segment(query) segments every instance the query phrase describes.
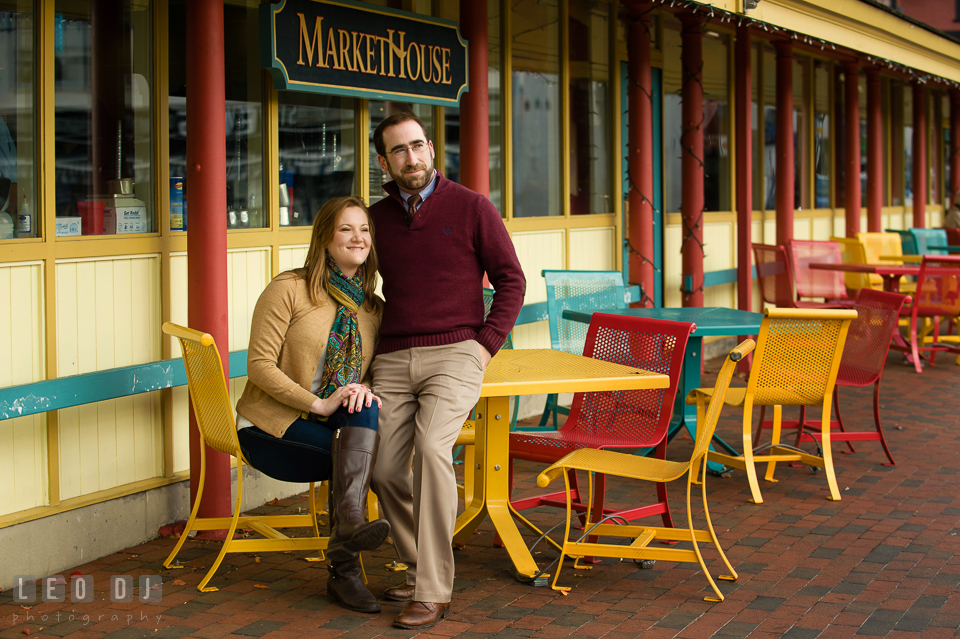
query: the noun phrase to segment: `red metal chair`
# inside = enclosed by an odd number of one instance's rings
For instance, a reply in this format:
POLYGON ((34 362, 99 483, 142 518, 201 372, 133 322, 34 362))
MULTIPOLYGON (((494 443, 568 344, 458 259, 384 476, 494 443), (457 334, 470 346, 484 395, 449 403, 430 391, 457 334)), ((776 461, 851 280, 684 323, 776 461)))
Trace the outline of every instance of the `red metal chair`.
POLYGON ((843 308, 844 305, 798 300, 794 288, 794 275, 785 247, 778 245, 752 244, 753 249, 757 275, 763 300, 767 304, 782 308, 811 308, 815 309, 832 308, 843 308))
MULTIPOLYGON (((912 355, 915 368, 918 373, 922 373, 919 351, 930 351, 930 364, 933 365, 936 353, 942 351, 960 353, 960 347, 940 341, 940 319, 951 319, 960 314, 960 256, 938 256, 924 256, 917 279, 916 288, 913 303, 901 310, 901 315, 910 317, 909 332, 909 351, 912 355), (933 319, 933 338, 928 342, 918 335, 918 319, 928 317, 933 319)), ((900 346, 895 343, 891 347, 900 351, 907 351, 907 347, 900 346)))
POLYGON ((789 246, 790 265, 795 279, 796 291, 799 298, 818 298, 841 307, 851 307, 855 301, 848 296, 843 273, 839 271, 817 270, 809 268, 810 263, 842 263, 842 252, 839 243, 831 241, 791 240, 789 246))
MULTIPOLYGON (((865 288, 860 290, 854 308, 858 313, 857 318, 851 323, 846 340, 834 391, 834 405, 837 417, 831 424, 831 428, 838 428, 840 432, 831 432, 831 441, 859 441, 879 441, 890 463, 883 465, 893 466, 895 462, 886 443, 882 430, 879 409, 880 380, 890 346, 892 332, 896 330, 899 316, 905 302, 909 303, 911 297, 895 293, 877 291, 865 288), (875 430, 865 431, 847 431, 844 426, 839 405, 839 386, 864 387, 874 385, 873 403, 875 430)), ((798 433, 797 446, 802 441, 821 440, 821 430, 819 425, 806 424, 798 433)), ((851 452, 855 452, 851 444, 851 452)))
POLYGON ((947 241, 948 245, 955 246, 960 245, 960 228, 945 228, 947 236, 947 241))
MULTIPOLYGON (((589 326, 584 352, 584 356, 666 374, 670 377, 670 386, 666 389, 579 393, 574 395, 569 418, 558 431, 540 433, 514 432, 510 434, 510 481, 512 486, 513 459, 522 459, 552 464, 577 449, 632 449, 653 447, 658 458, 665 459, 666 441, 688 338, 696 326, 690 323, 595 313, 589 326)), ((600 474, 595 482, 592 521, 599 521, 602 513, 616 512, 628 520, 660 514, 666 527, 672 525, 665 484, 658 484, 658 503, 622 511, 605 510, 603 503, 605 480, 600 474)), ((567 508, 566 492, 562 491, 511 502, 516 511, 544 505, 567 508)), ((573 508, 584 514, 588 507, 588 495, 581 494, 576 481, 576 474, 572 471, 573 508)), ((534 526, 521 516, 522 521, 535 530, 534 526)))

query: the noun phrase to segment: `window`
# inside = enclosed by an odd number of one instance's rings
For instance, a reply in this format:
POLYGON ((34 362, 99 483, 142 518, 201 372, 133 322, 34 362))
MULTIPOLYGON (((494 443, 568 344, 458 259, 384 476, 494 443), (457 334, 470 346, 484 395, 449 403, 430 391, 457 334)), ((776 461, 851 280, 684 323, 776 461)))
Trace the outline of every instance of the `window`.
POLYGON ((153 147, 151 120, 152 67, 151 60, 151 9, 149 1, 122 0, 113 5, 95 2, 58 0, 55 4, 55 34, 54 53, 55 151, 57 235, 81 235, 153 232, 157 230, 153 192, 153 147))
POLYGON ((34 24, 33 2, 28 0, 5 3, 0 13, 0 60, 0 95, 5 96, 0 102, 0 211, 0 239, 39 237, 40 232, 36 204, 36 179, 34 163, 35 146, 34 93, 35 66, 33 28, 34 24))
POLYGON ((562 215, 560 179, 561 142, 560 138, 559 33, 559 15, 558 0, 516 0, 511 6, 513 163, 513 216, 520 217, 562 215))
POLYGON ((830 99, 831 73, 831 63, 819 60, 814 62, 814 101, 813 144, 814 176, 814 208, 830 208, 831 160, 831 103, 830 99))
POLYGON ((613 208, 608 150, 611 143, 611 121, 608 115, 609 70, 607 41, 609 12, 609 3, 594 0, 569 0, 569 16, 568 27, 569 39, 568 56, 570 72, 569 100, 570 108, 568 120, 570 143, 570 214, 594 214, 611 212, 613 208))

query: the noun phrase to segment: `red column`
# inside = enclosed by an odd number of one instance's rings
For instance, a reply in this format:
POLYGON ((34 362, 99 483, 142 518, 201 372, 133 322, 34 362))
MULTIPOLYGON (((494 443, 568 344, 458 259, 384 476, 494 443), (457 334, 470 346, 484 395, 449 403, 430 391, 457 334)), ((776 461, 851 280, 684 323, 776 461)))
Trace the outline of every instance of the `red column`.
POLYGON ((682 303, 684 307, 703 307, 703 237, 702 220, 704 204, 703 130, 702 47, 702 26, 697 18, 685 13, 680 17, 682 24, 682 134, 681 138, 682 156, 682 188, 683 192, 681 208, 683 222, 682 259, 682 280, 681 289, 684 294, 682 303))
POLYGON ((845 62, 844 67, 844 109, 845 128, 844 135, 845 219, 846 237, 855 237, 860 230, 861 202, 861 184, 860 121, 858 84, 859 70, 859 62, 845 62))
POLYGON ((926 97, 925 86, 916 81, 913 85, 913 165, 912 169, 913 207, 913 228, 925 228, 925 211, 927 192, 927 134, 926 97))
POLYGON ((489 197, 489 145, 488 80, 487 3, 470 0, 460 0, 460 27, 469 44, 469 90, 462 96, 460 104, 460 119, 461 151, 460 181, 463 186, 489 197))
MULTIPOLYGON (((224 368, 228 378, 228 334, 225 119, 224 24, 222 0, 193 0, 186 5, 186 81, 188 134, 187 139, 187 171, 190 224, 188 236, 188 320, 190 327, 210 333, 215 339, 224 361, 224 368)), ((206 480, 199 515, 206 517, 230 516, 231 489, 229 456, 208 448, 206 452, 206 480)), ((190 441, 191 476, 191 501, 195 500, 200 468, 200 436, 191 412, 190 441)))
POLYGON ((776 240, 778 245, 787 245, 793 236, 793 226, 795 195, 795 176, 793 106, 793 68, 792 41, 776 41, 776 136, 775 140, 776 152, 776 240))
POLYGON ((629 246, 633 249, 629 253, 629 280, 640 284, 642 292, 640 303, 644 307, 652 307, 655 284, 654 255, 653 188, 652 101, 652 80, 650 62, 651 41, 650 2, 626 2, 629 11, 628 34, 628 173, 630 181, 628 203, 629 246))
POLYGON ((869 232, 882 232, 882 212, 884 183, 883 176, 883 143, 882 98, 880 74, 879 69, 872 67, 866 67, 867 85, 867 219, 869 232))
POLYGON ((736 197, 737 219, 738 295, 738 309, 748 311, 752 310, 752 252, 751 248, 752 224, 752 150, 753 146, 752 133, 751 39, 749 28, 741 25, 737 30, 735 50, 737 74, 735 80, 735 97, 736 107, 735 120, 736 142, 736 197))
POLYGON ((954 89, 950 91, 950 136, 949 161, 950 173, 949 194, 953 199, 952 204, 957 205, 960 195, 960 91, 954 89))

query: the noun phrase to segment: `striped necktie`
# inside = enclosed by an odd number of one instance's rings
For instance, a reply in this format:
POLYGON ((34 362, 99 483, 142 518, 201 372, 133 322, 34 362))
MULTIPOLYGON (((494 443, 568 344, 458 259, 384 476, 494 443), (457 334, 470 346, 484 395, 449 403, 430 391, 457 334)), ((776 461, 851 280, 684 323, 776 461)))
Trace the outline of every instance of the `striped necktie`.
POLYGON ((421 197, 417 194, 410 197, 407 201, 407 212, 405 216, 405 221, 408 227, 412 224, 417 208, 421 201, 421 197))

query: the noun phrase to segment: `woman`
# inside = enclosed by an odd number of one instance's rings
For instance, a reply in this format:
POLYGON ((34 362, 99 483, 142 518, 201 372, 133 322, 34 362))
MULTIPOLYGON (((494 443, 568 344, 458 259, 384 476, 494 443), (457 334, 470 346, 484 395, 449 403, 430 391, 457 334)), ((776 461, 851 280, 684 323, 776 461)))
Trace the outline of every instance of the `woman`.
POLYGON ((239 438, 244 455, 254 468, 276 479, 295 482, 331 480, 330 501, 331 532, 327 554, 330 560, 327 593, 349 610, 376 613, 381 607, 364 584, 358 552, 377 548, 391 531, 386 519, 365 523, 364 510, 379 440, 377 430, 379 399, 371 392, 367 372, 374 353, 383 304, 375 294, 377 261, 373 246, 373 229, 367 208, 359 197, 340 197, 326 203, 315 217, 311 242, 304 267, 277 275, 261 294, 254 311, 248 353, 248 382, 237 405, 239 438))

